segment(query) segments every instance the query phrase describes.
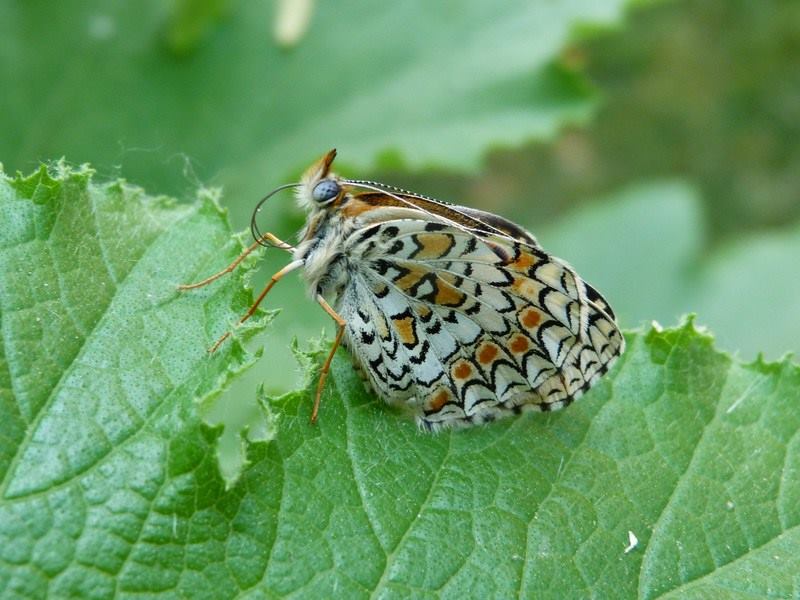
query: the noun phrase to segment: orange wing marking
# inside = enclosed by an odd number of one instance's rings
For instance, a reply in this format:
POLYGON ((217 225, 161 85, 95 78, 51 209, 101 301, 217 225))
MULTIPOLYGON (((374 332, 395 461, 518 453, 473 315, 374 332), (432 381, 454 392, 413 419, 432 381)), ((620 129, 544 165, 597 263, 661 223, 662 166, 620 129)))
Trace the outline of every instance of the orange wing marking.
POLYGON ((414 319, 410 316, 403 316, 405 317, 398 318, 392 317, 393 321, 394 327, 397 332, 401 342, 409 346, 413 346, 417 344, 418 340, 414 328, 414 319))
POLYGON ((499 353, 497 346, 488 343, 483 345, 480 349, 477 354, 478 361, 483 365, 487 365, 492 363, 499 353))
POLYGON ((522 311, 520 317, 520 321, 525 328, 529 329, 533 328, 538 325, 541 320, 541 314, 534 309, 529 307, 522 311))
POLYGON ((414 259, 437 259, 445 255, 451 250, 455 243, 454 238, 450 235, 438 233, 422 233, 414 236, 415 241, 419 247, 419 251, 414 254, 414 259))

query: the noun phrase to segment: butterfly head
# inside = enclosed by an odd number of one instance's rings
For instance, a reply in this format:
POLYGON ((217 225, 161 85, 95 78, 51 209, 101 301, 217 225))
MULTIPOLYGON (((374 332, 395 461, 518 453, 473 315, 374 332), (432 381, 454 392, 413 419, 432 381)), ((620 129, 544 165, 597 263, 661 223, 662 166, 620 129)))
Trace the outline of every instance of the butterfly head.
POLYGON ((297 189, 297 199, 302 208, 310 210, 317 208, 324 208, 332 204, 343 195, 344 191, 342 185, 341 179, 330 170, 331 166, 336 155, 337 150, 333 149, 308 168, 301 178, 300 185, 297 189))
POLYGON ((336 150, 332 149, 305 171, 299 182, 281 185, 270 192, 258 202, 252 214, 250 226, 253 237, 259 243, 266 246, 272 245, 263 241, 263 236, 257 224, 258 214, 265 202, 278 193, 289 188, 295 188, 298 202, 301 208, 309 212, 321 211, 332 205, 344 196, 345 192, 342 186, 343 180, 329 170, 336 155, 336 150))

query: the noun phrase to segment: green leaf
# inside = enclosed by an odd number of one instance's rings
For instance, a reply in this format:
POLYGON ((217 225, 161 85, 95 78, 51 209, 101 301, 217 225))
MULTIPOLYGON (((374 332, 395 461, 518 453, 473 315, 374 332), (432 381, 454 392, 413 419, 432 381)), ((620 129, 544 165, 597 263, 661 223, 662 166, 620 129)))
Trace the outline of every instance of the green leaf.
POLYGON ((584 399, 560 413, 527 416, 481 428, 433 436, 422 433, 367 394, 343 354, 333 363, 334 390, 324 399, 319 429, 307 425, 312 390, 291 394, 275 402, 283 427, 268 451, 269 473, 281 472, 283 494, 274 520, 278 535, 260 584, 273 593, 329 596, 335 589, 346 596, 489 597, 655 597, 665 595, 708 597, 770 594, 785 598, 795 593, 800 543, 800 446, 796 443, 800 426, 800 369, 792 363, 743 365, 714 350, 711 341, 688 323, 681 328, 628 336, 629 348, 618 368, 584 399), (631 531, 639 543, 626 553, 631 531))
POLYGON ((252 302, 238 275, 209 289, 180 294, 175 286, 223 266, 241 251, 212 192, 204 191, 193 204, 179 205, 165 197, 154 198, 121 181, 95 185, 89 168, 71 169, 60 163, 25 177, 0 175, 0 469, 0 588, 13 595, 108 596, 115 587, 151 589, 162 575, 149 579, 126 564, 146 559, 157 529, 177 522, 178 514, 165 508, 169 498, 190 494, 195 511, 219 485, 212 450, 215 435, 200 429, 194 400, 215 397, 233 376, 252 364, 256 357, 246 352, 240 343, 261 327, 259 323, 238 330, 238 337, 210 358, 206 349, 252 302), (187 484, 199 475, 203 485, 187 484))
POLYGON ((174 0, 171 16, 167 24, 165 40, 171 50, 177 54, 187 54, 196 49, 197 45, 210 34, 216 24, 229 10, 230 0, 174 0))
POLYGON ((250 445, 249 468, 229 490, 217 468, 214 445, 219 432, 204 427, 194 399, 212 396, 252 360, 237 338, 210 359, 204 349, 236 319, 251 297, 233 277, 192 293, 178 294, 175 285, 224 266, 242 245, 231 241, 222 214, 209 196, 182 207, 122 183, 94 184, 88 171, 57 166, 28 177, 4 178, 0 187, 0 315, 3 338, 0 374, 0 588, 9 596, 45 597, 180 596, 226 598, 240 595, 326 597, 406 596, 429 597, 726 597, 796 595, 800 550, 800 368, 790 362, 742 364, 719 352, 692 326, 628 334, 628 349, 616 368, 578 403, 556 414, 532 414, 465 431, 428 435, 365 392, 343 351, 336 357, 318 426, 308 424, 313 386, 269 403, 278 420, 273 441, 250 445))
POLYGON ((463 168, 474 167, 488 146, 551 136, 565 123, 585 120, 593 106, 593 96, 579 77, 553 64, 578 23, 613 23, 619 19, 625 0, 581 0, 567 3, 521 0, 491 4, 481 1, 370 3, 352 1, 318 2, 306 36, 289 52, 272 41, 273 3, 218 0, 177 0, 171 13, 160 0, 132 4, 79 0, 65 0, 52 6, 33 3, 0 5, 0 36, 5 41, 0 80, 13 83, 0 96, 0 155, 8 166, 27 169, 32 161, 61 154, 108 169, 123 163, 126 175, 150 187, 177 193, 187 185, 179 173, 185 160, 189 180, 196 176, 225 183, 238 206, 233 213, 240 225, 255 200, 277 182, 334 146, 346 163, 363 167, 373 164, 377 152, 395 150, 408 165, 440 164, 463 168), (172 44, 185 49, 204 35, 207 41, 188 57, 177 58, 160 43, 165 31, 172 44), (229 15, 211 34, 213 23, 227 9, 229 15))

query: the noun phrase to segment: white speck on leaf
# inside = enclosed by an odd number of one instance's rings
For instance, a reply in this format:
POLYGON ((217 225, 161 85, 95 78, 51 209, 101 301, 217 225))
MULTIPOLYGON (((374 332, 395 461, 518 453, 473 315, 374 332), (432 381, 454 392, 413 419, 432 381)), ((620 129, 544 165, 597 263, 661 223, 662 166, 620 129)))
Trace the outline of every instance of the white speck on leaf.
POLYGON ((760 379, 755 379, 745 390, 726 410, 726 414, 732 413, 751 393, 755 387, 765 379, 763 377, 760 379))
POLYGON ((624 549, 624 554, 627 554, 633 550, 638 546, 638 539, 633 532, 629 530, 628 533, 628 537, 629 541, 628 546, 624 549))
POLYGON ((93 15, 89 17, 88 28, 89 36, 96 40, 102 41, 107 40, 114 36, 116 33, 117 29, 115 21, 107 15, 93 15))
POLYGON ((274 38, 279 45, 287 47, 295 46, 305 34, 309 26, 314 9, 314 0, 279 0, 274 21, 273 32, 274 38))

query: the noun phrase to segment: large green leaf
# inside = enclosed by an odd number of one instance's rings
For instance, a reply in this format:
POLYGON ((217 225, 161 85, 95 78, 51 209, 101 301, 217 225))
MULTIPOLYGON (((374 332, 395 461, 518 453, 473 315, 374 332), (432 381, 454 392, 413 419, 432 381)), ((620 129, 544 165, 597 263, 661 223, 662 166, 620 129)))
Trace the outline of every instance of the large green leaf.
POLYGON ((655 597, 665 595, 712 597, 762 595, 789 597, 797 591, 800 509, 800 410, 800 369, 792 363, 742 365, 713 349, 711 341, 689 323, 680 328, 632 335, 621 365, 580 403, 553 415, 532 415, 484 428, 435 436, 423 434, 361 390, 361 383, 344 358, 334 364, 335 393, 326 400, 319 432, 307 426, 311 392, 291 394, 275 403, 284 421, 272 450, 286 483, 276 519, 280 552, 266 565, 263 583, 281 594, 297 590, 319 596, 339 585, 357 595, 362 587, 383 596, 506 597, 655 597), (631 549, 629 531, 638 540, 631 549))
POLYGON ((9 82, 0 98, 0 155, 9 167, 27 169, 38 160, 63 155, 107 170, 122 163, 126 175, 151 188, 175 192, 195 183, 180 174, 186 158, 203 181, 214 177, 228 186, 237 223, 264 191, 329 148, 338 147, 344 160, 361 166, 373 164, 377 151, 398 151, 408 164, 473 166, 488 145, 513 143, 553 134, 563 123, 586 118, 593 100, 580 78, 552 64, 577 23, 611 23, 619 17, 624 0, 558 2, 519 0, 501 3, 470 1, 371 3, 353 1, 318 2, 307 36, 290 52, 277 46, 270 33, 274 6, 271 2, 184 1, 177 3, 178 23, 169 26, 169 40, 191 38, 206 29, 206 41, 188 56, 178 58, 158 42, 172 18, 162 0, 135 3, 67 0, 53 4, 11 3, 0 4, 0 81, 9 82), (229 3, 229 16, 210 34, 207 19, 216 19, 229 3))
MULTIPOLYGON (((60 164, 27 177, 10 178, 0 173, 0 443, 0 530, 0 589, 23 595, 109 595, 137 536, 144 545, 153 499, 160 494, 184 494, 183 474, 203 470, 211 474, 206 483, 214 488, 216 462, 206 454, 194 410, 194 399, 217 396, 232 376, 254 362, 237 338, 210 359, 205 349, 252 301, 238 277, 204 292, 180 295, 175 286, 225 263, 238 253, 241 243, 230 238, 230 230, 212 193, 204 191, 193 205, 177 205, 171 199, 147 197, 141 189, 120 182, 92 185, 90 169, 72 170, 60 164)), ((261 326, 239 329, 245 339, 261 326)))
POLYGON ((800 565, 800 369, 791 362, 742 364, 721 353, 689 323, 677 329, 628 334, 629 347, 618 366, 578 403, 556 414, 525 416, 466 431, 429 436, 366 393, 343 351, 336 358, 318 426, 310 426, 311 388, 270 402, 278 421, 273 441, 250 446, 250 465, 233 488, 227 490, 215 464, 215 432, 202 425, 193 400, 213 394, 251 360, 236 340, 210 359, 204 348, 231 323, 250 298, 235 278, 183 296, 174 286, 223 265, 237 250, 212 199, 180 207, 121 183, 91 185, 88 171, 69 172, 62 167, 27 178, 3 179, 0 189, 0 320, 3 340, 0 367, 0 588, 9 597, 247 596, 360 597, 588 597, 727 597, 796 595, 800 565))

